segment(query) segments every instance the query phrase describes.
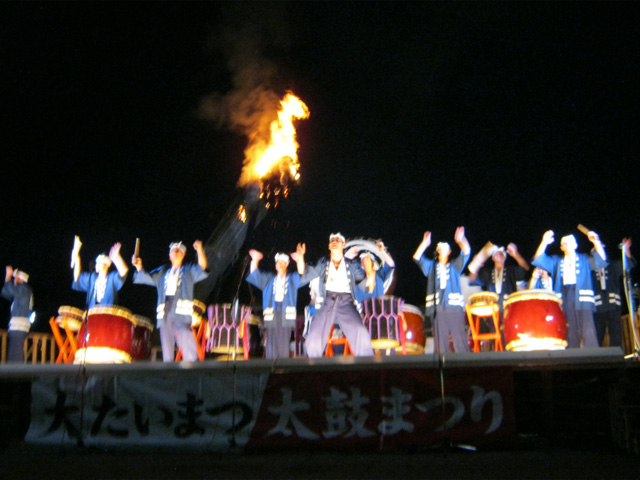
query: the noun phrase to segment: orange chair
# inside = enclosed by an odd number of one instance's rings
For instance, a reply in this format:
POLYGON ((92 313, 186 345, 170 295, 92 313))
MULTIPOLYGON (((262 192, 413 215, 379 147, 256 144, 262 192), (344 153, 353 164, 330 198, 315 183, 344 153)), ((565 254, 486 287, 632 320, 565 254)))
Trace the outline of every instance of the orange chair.
POLYGON ((328 338, 324 356, 329 357, 333 357, 334 355, 333 346, 344 345, 344 356, 352 356, 353 354, 351 350, 346 336, 334 339, 333 335, 336 324, 333 324, 331 328, 328 338))
POLYGON ((473 345, 473 352, 480 352, 481 341, 490 341, 494 342, 494 351, 504 351, 500 329, 500 314, 498 302, 499 298, 498 294, 491 292, 481 292, 469 296, 465 307, 469 324, 473 345), (490 318, 493 324, 494 332, 480 333, 481 320, 484 318, 490 318))

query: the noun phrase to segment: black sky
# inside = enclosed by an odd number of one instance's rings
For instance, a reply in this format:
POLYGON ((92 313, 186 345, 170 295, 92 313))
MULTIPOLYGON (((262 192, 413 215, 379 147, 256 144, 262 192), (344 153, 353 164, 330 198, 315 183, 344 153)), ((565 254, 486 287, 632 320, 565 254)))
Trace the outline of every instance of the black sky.
MULTIPOLYGON (((239 88, 237 67, 249 61, 265 67, 251 78, 257 82, 267 67, 274 68, 268 86, 282 93, 289 88, 309 106, 311 117, 297 124, 302 179, 289 198, 257 231, 251 245, 264 251, 293 249, 299 240, 307 243, 309 261, 325 254, 329 232, 383 239, 398 262, 396 294, 420 306, 427 282, 410 259, 425 230, 433 231, 434 241, 453 241, 455 226, 464 225, 474 251, 490 240, 497 244, 516 243, 525 257, 531 258, 545 230, 554 229, 558 236, 575 232, 583 252, 590 244, 575 228, 579 222, 599 232, 613 256, 622 236, 640 237, 637 211, 640 37, 637 21, 640 6, 634 2, 126 2, 8 2, 0 4, 0 107, 3 136, 3 219, 0 234, 0 265, 12 265, 30 272, 41 325, 61 305, 83 306, 83 296, 70 290, 69 256, 74 234, 82 237, 84 264, 115 242, 122 241, 124 258, 129 261, 136 236, 141 238, 145 266, 154 267, 165 261, 170 241, 207 239, 236 195, 246 138, 198 115, 201 100, 214 93, 223 96, 239 88)), ((156 295, 150 289, 129 284, 123 290, 123 306, 151 316, 156 295)), ((6 303, 0 324, 9 316, 6 303)))

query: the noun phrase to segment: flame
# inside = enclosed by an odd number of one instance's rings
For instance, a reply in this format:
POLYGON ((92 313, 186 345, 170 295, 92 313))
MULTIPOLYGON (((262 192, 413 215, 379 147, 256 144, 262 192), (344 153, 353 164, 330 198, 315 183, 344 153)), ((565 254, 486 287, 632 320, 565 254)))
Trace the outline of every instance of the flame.
POLYGON ((297 150, 299 146, 296 140, 296 130, 293 122, 297 119, 305 119, 309 117, 309 110, 305 103, 291 92, 287 93, 280 102, 277 112, 277 118, 270 122, 268 132, 254 132, 250 137, 249 145, 245 150, 245 158, 243 171, 239 183, 240 187, 251 183, 260 182, 277 169, 280 175, 280 184, 283 188, 281 193, 288 193, 287 183, 289 179, 296 181, 300 178, 297 150))
POLYGON ((245 205, 240 205, 238 212, 237 218, 240 222, 245 223, 247 219, 247 212, 245 207, 243 206, 245 205))

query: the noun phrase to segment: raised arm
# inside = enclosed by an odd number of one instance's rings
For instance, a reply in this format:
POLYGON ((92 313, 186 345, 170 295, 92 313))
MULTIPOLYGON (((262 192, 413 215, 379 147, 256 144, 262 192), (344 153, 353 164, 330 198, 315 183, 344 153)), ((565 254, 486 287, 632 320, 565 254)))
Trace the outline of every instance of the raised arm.
POLYGON ((553 230, 547 230, 544 234, 541 242, 533 258, 536 259, 545 253, 547 246, 554 242, 554 234, 553 230))
POLYGON ((296 261, 297 271, 300 276, 304 275, 306 266, 304 257, 306 253, 306 243, 298 243, 297 246, 294 260, 296 261))
POLYGON ((377 246, 381 254, 383 259, 386 264, 393 268, 395 267, 395 263, 393 259, 388 252, 387 248, 386 247, 383 242, 384 241, 379 240, 381 241, 376 242, 376 246, 377 246))
POLYGON ((431 242, 431 233, 432 232, 428 231, 424 233, 423 238, 421 242, 417 248, 413 256, 414 260, 420 260, 420 259, 423 255, 426 249, 430 246, 431 242))
POLYGON ((457 244, 465 256, 466 255, 470 255, 471 251, 470 245, 465 235, 465 231, 464 227, 460 226, 461 227, 457 227, 454 238, 457 244))
POLYGON ((262 253, 254 249, 250 249, 248 253, 251 258, 250 269, 250 273, 253 273, 258 267, 259 263, 263 257, 262 253))
POLYGON ((5 283, 6 283, 10 282, 13 274, 13 270, 12 266, 6 266, 6 268, 5 283))
POLYGON ((525 271, 529 271, 530 267, 528 263, 521 255, 518 250, 517 246, 513 243, 509 243, 506 250, 509 255, 516 260, 516 261, 525 271))
POLYGON ((605 260, 607 259, 606 254, 606 252, 599 238, 599 235, 594 231, 589 231, 588 236, 589 240, 591 241, 594 246, 595 251, 599 254, 602 259, 605 260))
POLYGON ((112 246, 109 253, 109 257, 112 261, 118 271, 118 272, 121 277, 125 277, 128 273, 128 267, 122 257, 120 252, 121 248, 121 243, 117 243, 112 246))
POLYGON ((208 261, 203 247, 202 241, 198 240, 196 240, 193 245, 193 247, 196 251, 197 253, 198 264, 202 270, 206 270, 208 265, 208 261))
POLYGON ((73 271, 73 281, 76 282, 78 281, 81 271, 81 262, 79 253, 82 244, 76 235, 73 248, 71 255, 71 264, 73 271))

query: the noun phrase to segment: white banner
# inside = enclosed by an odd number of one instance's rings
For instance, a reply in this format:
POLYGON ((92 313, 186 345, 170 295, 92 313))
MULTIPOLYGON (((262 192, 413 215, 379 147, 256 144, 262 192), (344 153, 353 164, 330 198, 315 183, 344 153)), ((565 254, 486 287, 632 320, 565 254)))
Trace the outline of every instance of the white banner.
POLYGON ((246 445, 255 422, 269 374, 223 372, 217 370, 210 375, 201 373, 197 375, 129 375, 49 378, 45 377, 35 380, 32 385, 31 423, 25 439, 28 443, 72 446, 81 445, 103 448, 132 447, 144 447, 199 448, 203 450, 222 451, 234 446, 242 447, 246 445))

